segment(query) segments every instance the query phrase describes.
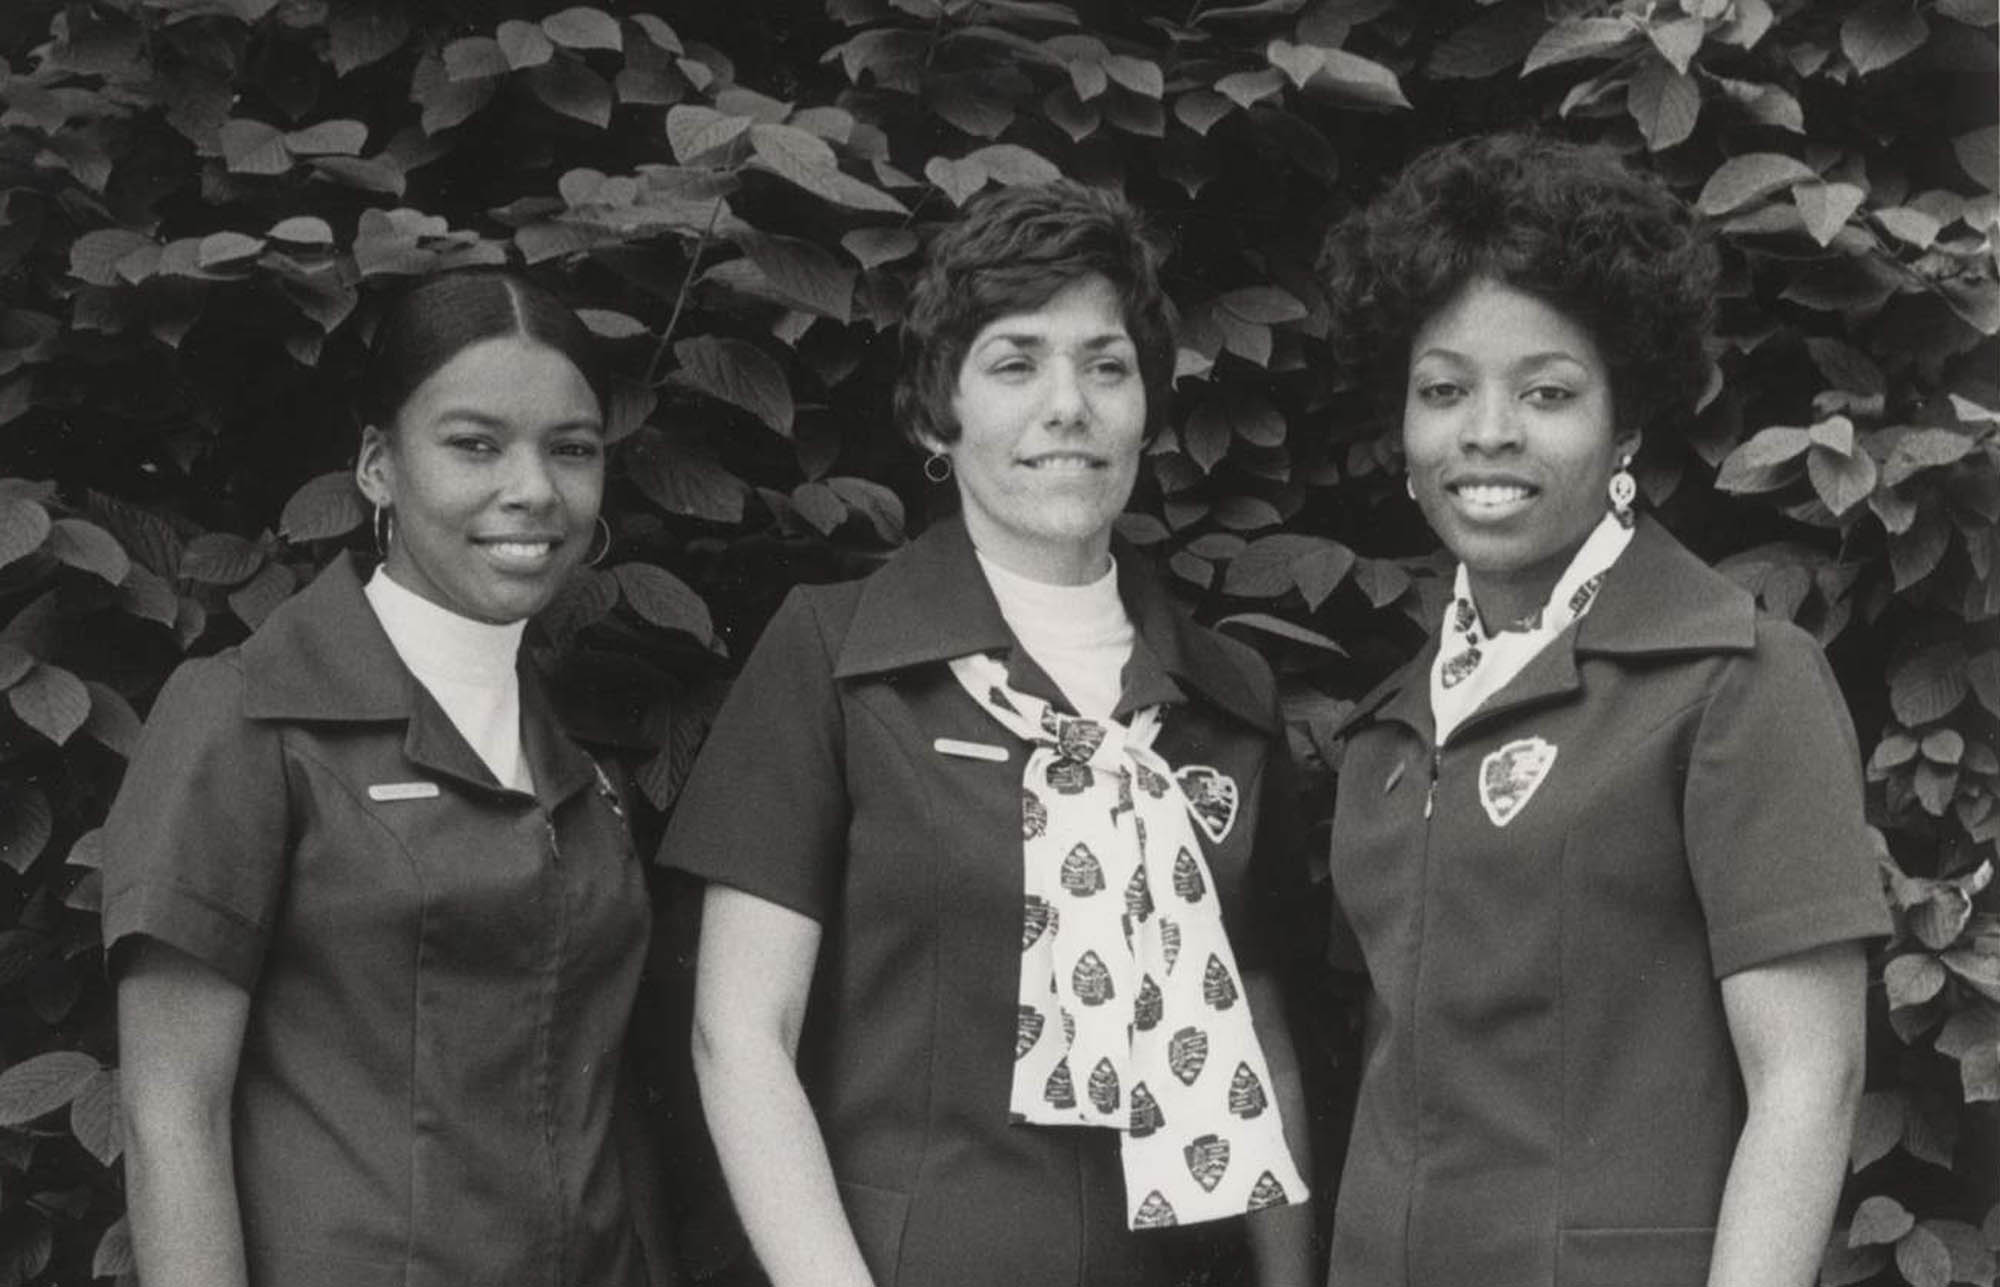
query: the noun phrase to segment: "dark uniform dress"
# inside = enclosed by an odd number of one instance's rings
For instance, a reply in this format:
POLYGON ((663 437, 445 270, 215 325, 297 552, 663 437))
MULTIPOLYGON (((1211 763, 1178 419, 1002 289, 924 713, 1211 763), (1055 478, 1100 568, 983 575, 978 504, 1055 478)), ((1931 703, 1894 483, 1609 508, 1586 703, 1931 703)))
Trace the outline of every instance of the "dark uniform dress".
MULTIPOLYGON (((798 590, 784 603, 745 667, 685 790, 661 851, 662 861, 814 918, 824 931, 798 1062, 825 1139, 847 1217, 878 1287, 1090 1287, 1197 1282, 1215 1243, 1240 1244, 1241 1222, 1134 1234, 1127 1229, 1116 1131, 1009 1124, 1023 901, 1021 782, 1027 748, 974 703, 948 670, 947 659, 979 651, 1007 653, 1011 685, 1070 708, 1010 635, 959 521, 941 523, 863 582, 798 590), (1005 748, 1004 763, 945 753, 940 738, 1005 748)), ((1128 550, 1119 557, 1119 590, 1137 637, 1116 718, 1153 703, 1170 703, 1156 749, 1172 765, 1209 764, 1236 779, 1243 813, 1221 845, 1208 848, 1230 940, 1244 970, 1273 962, 1272 926, 1306 891, 1271 677, 1254 652, 1191 623, 1128 550)))
POLYGON ((560 733, 532 676, 521 674, 522 739, 536 794, 503 789, 396 655, 343 557, 237 649, 181 667, 160 695, 105 831, 104 937, 116 969, 124 942, 143 935, 188 952, 252 994, 235 1093, 235 1170, 251 1283, 258 1287, 634 1287, 645 1282, 611 1133, 614 1087, 652 914, 619 809, 589 758, 560 733))
POLYGON ((1727 975, 1818 946, 1885 933, 1890 927, 1863 813, 1858 749, 1837 688, 1813 639, 1790 624, 1757 617, 1751 597, 1644 519, 1589 612, 1435 750, 1427 678, 1437 642, 1355 714, 1342 767, 1331 854, 1337 958, 1344 939, 1371 983, 1362 1087, 1338 1204, 1329 1283, 1389 1287, 1699 1287, 1705 1280, 1725 1178, 1744 1117, 1744 1098, 1717 982, 1727 975))

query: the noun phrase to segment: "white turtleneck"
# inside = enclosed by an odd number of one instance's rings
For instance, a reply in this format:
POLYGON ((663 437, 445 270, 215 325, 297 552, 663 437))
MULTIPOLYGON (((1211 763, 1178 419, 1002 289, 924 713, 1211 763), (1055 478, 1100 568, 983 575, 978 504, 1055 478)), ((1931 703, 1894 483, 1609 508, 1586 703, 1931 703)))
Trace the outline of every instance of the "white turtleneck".
POLYGON ((1117 592, 1116 560, 1100 579, 1080 586, 1047 584, 1013 573, 979 554, 978 561, 1005 620, 1018 642, 1070 699, 1079 715, 1107 719, 1116 707, 1121 691, 1122 671, 1131 653, 1136 633, 1117 592))
POLYGON ((522 791, 532 791, 532 775, 522 752, 520 703, 516 659, 526 620, 497 625, 466 618, 403 587, 378 566, 363 590, 398 656, 448 716, 463 737, 501 784, 522 791))

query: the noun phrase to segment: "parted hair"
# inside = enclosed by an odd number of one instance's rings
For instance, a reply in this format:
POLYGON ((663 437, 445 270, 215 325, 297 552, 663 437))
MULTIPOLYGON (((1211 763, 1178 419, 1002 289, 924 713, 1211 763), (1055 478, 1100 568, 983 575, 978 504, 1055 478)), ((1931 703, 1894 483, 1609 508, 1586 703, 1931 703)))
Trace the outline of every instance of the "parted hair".
POLYGON ((356 401, 361 423, 392 432, 399 410, 422 383, 465 348, 491 338, 518 337, 544 345, 571 360, 598 398, 600 412, 608 410, 606 375, 596 341, 574 312, 551 291, 511 272, 489 269, 450 271, 421 279, 390 301, 374 332, 356 401))
POLYGON ((1718 260, 1710 235, 1691 210, 1657 179, 1626 166, 1612 150, 1525 133, 1499 133, 1455 141, 1418 154, 1381 195, 1331 228, 1319 262, 1333 305, 1332 339, 1340 359, 1385 409, 1401 406, 1411 342, 1424 323, 1475 279, 1489 279, 1540 298, 1589 331, 1608 367, 1618 429, 1680 433, 1708 381, 1703 342, 1713 321, 1718 260))
POLYGON ((894 412, 903 434, 921 447, 925 437, 954 443, 961 432, 951 408, 960 368, 977 333, 996 318, 1037 309, 1065 287, 1094 274, 1107 278, 1120 302, 1123 323, 1134 341, 1147 397, 1147 437, 1164 423, 1175 363, 1174 314, 1158 276, 1165 249, 1122 195, 1066 179, 1043 184, 1003 188, 978 196, 959 217, 933 236, 910 296, 901 334, 901 367, 894 394, 894 412))

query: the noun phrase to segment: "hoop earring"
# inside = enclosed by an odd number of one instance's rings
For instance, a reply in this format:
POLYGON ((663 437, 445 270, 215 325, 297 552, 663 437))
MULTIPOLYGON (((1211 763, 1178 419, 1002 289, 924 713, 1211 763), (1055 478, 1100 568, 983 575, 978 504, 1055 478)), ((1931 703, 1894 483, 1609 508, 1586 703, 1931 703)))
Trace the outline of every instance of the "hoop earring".
POLYGON ((942 484, 952 476, 952 463, 950 457, 941 452, 933 452, 925 461, 922 468, 925 478, 935 484, 942 484))
POLYGON ((1407 495, 1413 502, 1416 498, 1413 478, 1406 474, 1405 477, 1405 489, 1407 495))
POLYGON ((371 527, 376 555, 381 559, 386 559, 390 544, 393 538, 394 526, 393 514, 389 507, 376 503, 373 509, 372 523, 371 527))
POLYGON ((1607 489, 1612 513, 1621 526, 1630 529, 1635 521, 1633 506, 1637 493, 1636 481, 1630 471, 1631 458, 1627 457, 1610 478, 1607 489))
POLYGON ((594 556, 587 556, 586 564, 593 568, 599 566, 608 554, 613 542, 613 536, 607 520, 601 514, 596 517, 596 525, 603 532, 603 545, 594 556))

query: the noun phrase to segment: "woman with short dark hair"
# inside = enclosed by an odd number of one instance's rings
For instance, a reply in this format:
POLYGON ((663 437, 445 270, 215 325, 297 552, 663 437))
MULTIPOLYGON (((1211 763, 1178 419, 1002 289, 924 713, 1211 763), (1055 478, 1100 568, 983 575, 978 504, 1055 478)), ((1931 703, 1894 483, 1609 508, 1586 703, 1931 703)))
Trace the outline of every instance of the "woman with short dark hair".
POLYGON ((1808 634, 1757 613, 1753 599, 1637 512, 1630 465, 1643 439, 1681 432, 1703 391, 1716 261, 1703 229, 1677 198, 1603 149, 1505 134, 1453 143, 1418 156, 1383 195, 1332 231, 1326 257, 1338 348, 1400 413, 1410 494, 1458 564, 1451 597, 1430 645, 1349 716, 1331 852, 1337 960, 1369 976, 1367 1052, 1335 1224, 1330 1283, 1800 1287, 1813 1281, 1838 1194, 1862 1069, 1865 938, 1887 931, 1853 732, 1824 659, 1808 634))
POLYGON ((159 696, 105 829, 104 939, 117 990, 130 1213, 139 1272, 149 1287, 402 1287, 406 1284, 644 1284, 611 1113, 624 1038, 650 928, 650 908, 616 795, 594 761, 564 736, 517 651, 525 619, 553 598, 598 533, 604 462, 603 406, 587 332, 554 296, 511 274, 484 272, 431 278, 397 299, 379 326, 364 386, 357 483, 374 506, 382 563, 365 582, 344 554, 238 647, 181 666, 159 696))
POLYGON ((1282 734, 1270 672, 1252 651, 1195 625, 1111 534, 1166 396, 1175 351, 1154 248, 1119 197, 1065 182, 988 195, 934 239, 911 300, 898 410, 934 481, 955 478, 963 516, 938 524, 862 582, 795 591, 748 661, 677 806, 662 860, 706 879, 693 1051, 708 1121, 751 1244, 777 1287, 994 1287, 1071 1282, 1106 1287, 1229 1281, 1247 1231, 1264 1285, 1309 1280, 1310 1213, 1289 1137, 1304 1127, 1295 1065, 1276 993, 1271 926, 1302 890, 1305 867, 1289 828, 1282 734))

